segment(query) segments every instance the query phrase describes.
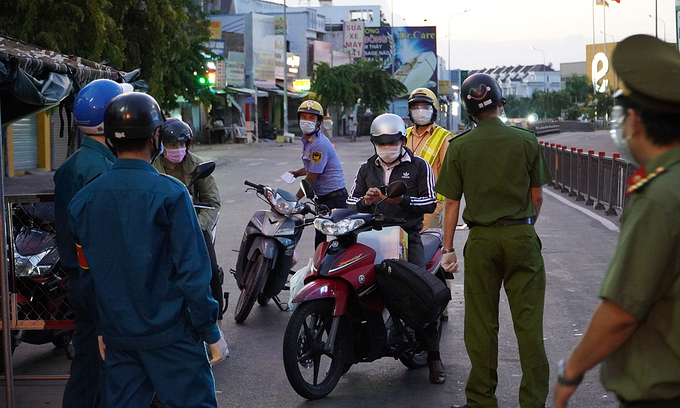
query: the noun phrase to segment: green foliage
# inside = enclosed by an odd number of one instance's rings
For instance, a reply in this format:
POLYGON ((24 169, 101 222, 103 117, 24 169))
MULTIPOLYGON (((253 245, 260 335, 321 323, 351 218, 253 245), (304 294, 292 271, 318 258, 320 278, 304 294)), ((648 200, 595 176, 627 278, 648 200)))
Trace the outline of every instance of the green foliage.
POLYGON ((531 99, 527 98, 522 98, 515 95, 508 95, 506 98, 506 103, 504 109, 507 118, 526 118, 529 114, 534 112, 531 99))
POLYGON ((351 109, 359 102, 359 110, 364 111, 369 108, 374 114, 380 114, 385 112, 388 106, 388 101, 407 91, 404 85, 399 81, 392 78, 383 68, 379 61, 359 60, 354 64, 347 64, 331 68, 328 64, 322 63, 317 66, 311 76, 311 90, 316 93, 316 98, 327 112, 330 106, 341 109, 342 114, 351 109))
POLYGON ((177 107, 176 98, 181 95, 188 101, 196 103, 196 95, 201 103, 209 104, 214 97, 210 92, 199 92, 200 87, 193 73, 205 71, 205 55, 210 55, 210 51, 201 45, 209 39, 208 23, 197 2, 189 0, 13 0, 0 2, 0 32, 11 37, 64 54, 75 55, 98 62, 104 61, 125 71, 141 68, 141 78, 149 82, 151 95, 157 99, 163 109, 168 110, 177 107))
POLYGON ((532 101, 535 112, 541 119, 554 118, 560 117, 563 110, 566 110, 571 104, 571 95, 565 91, 550 92, 536 91, 532 95, 532 101))
POLYGON ((592 93, 593 87, 588 78, 585 76, 572 75, 572 76, 566 79, 565 89, 571 96, 573 102, 579 104, 585 103, 588 99, 588 95, 592 93))

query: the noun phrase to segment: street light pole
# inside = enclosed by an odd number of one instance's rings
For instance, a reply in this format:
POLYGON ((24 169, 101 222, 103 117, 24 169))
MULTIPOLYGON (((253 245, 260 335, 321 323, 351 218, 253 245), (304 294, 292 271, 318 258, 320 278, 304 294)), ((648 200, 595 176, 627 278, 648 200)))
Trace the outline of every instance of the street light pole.
MULTIPOLYGON (((656 20, 656 24, 658 25, 658 21, 661 21, 663 24, 664 42, 666 42, 666 32, 665 21, 659 18, 657 18, 651 15, 652 14, 648 14, 645 16, 652 18, 656 20)), ((656 37, 658 40, 658 30, 656 30, 656 37)))
POLYGON ((448 21, 448 69, 451 70, 451 19, 453 16, 460 15, 466 13, 470 11, 470 9, 467 9, 462 12, 453 14, 449 16, 448 21))
POLYGON ((545 61, 545 53, 544 51, 533 46, 531 46, 530 49, 541 51, 543 55, 543 65, 542 69, 543 75, 544 91, 547 92, 547 89, 545 77, 545 66, 546 68, 545 61))
POLYGON ((603 35, 608 36, 612 38, 612 43, 616 43, 615 38, 613 35, 605 33, 601 30, 598 32, 601 34, 605 34, 603 35))
POLYGON ((288 74, 287 55, 287 11, 286 0, 283 0, 283 49, 283 66, 284 70, 283 75, 284 92, 283 97, 283 136, 285 141, 288 131, 288 94, 288 87, 287 89, 288 82, 287 78, 288 74))

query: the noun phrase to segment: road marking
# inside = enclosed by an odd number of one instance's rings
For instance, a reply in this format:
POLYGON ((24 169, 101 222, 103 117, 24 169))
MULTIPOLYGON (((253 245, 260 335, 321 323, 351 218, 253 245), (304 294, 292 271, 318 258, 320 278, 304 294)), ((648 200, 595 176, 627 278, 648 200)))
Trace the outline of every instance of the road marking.
POLYGON ((574 203, 558 194, 551 191, 547 189, 543 189, 543 192, 555 198, 565 204, 577 210, 598 221, 602 224, 607 228, 612 231, 620 232, 620 229, 614 223, 607 219, 594 213, 583 207, 574 203))

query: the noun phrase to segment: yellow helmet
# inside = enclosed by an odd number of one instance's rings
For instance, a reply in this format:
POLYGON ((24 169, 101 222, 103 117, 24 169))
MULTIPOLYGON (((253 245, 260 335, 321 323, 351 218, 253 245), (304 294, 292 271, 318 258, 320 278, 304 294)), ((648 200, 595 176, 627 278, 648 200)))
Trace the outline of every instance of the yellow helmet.
POLYGON ((408 101, 408 105, 415 102, 423 102, 431 104, 435 110, 439 109, 437 98, 433 91, 427 88, 417 88, 412 91, 409 97, 408 101))
POLYGON ((318 116, 318 121, 323 121, 324 111, 320 103, 316 101, 312 100, 306 100, 301 103, 297 111, 297 115, 299 120, 300 113, 310 113, 318 116))

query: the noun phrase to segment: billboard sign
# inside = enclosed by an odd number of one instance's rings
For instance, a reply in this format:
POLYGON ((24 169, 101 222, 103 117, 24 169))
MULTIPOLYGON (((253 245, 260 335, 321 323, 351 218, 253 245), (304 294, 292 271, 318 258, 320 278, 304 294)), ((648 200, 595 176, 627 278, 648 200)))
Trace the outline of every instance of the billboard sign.
POLYGON ((357 58, 363 57, 364 51, 364 21, 349 21, 344 23, 344 39, 343 43, 345 52, 347 52, 350 57, 357 58))
POLYGON ((394 27, 393 32, 395 47, 392 69, 393 77, 404 84, 408 91, 401 96, 407 96, 415 89, 421 87, 428 88, 434 92, 438 92, 437 72, 436 27, 432 26, 425 27, 394 27))

